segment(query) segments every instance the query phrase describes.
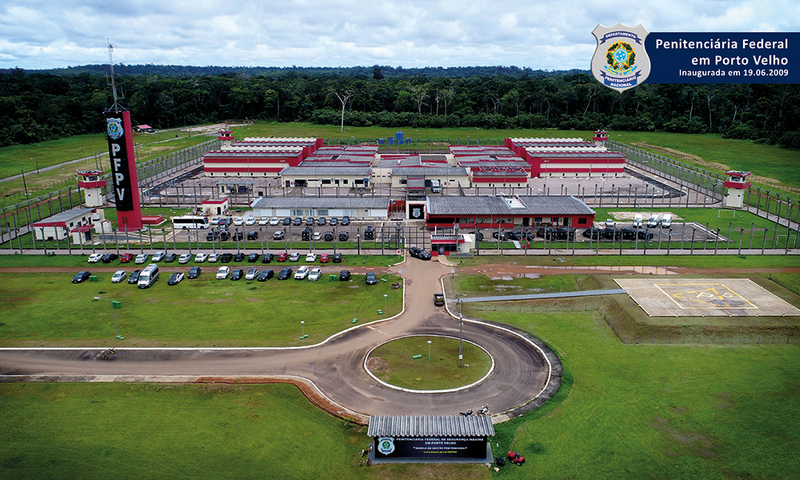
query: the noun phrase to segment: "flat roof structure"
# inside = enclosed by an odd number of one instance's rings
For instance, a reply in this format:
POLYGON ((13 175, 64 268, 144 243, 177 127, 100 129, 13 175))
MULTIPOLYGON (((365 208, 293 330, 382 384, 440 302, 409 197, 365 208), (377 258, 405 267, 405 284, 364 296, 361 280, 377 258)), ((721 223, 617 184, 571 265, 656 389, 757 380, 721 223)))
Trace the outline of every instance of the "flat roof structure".
POLYGON ((394 436, 415 437, 438 436, 495 436, 495 431, 490 417, 486 416, 372 416, 369 421, 368 436, 394 436))
POLYGON ((521 215, 534 215, 538 216, 547 215, 565 216, 578 215, 589 215, 594 216, 595 212, 582 201, 572 196, 518 196, 514 197, 492 196, 461 197, 431 196, 427 198, 428 211, 430 215, 496 216, 521 215), (509 202, 509 199, 516 199, 520 202, 509 202))
POLYGON ((323 205, 327 208, 334 209, 388 209, 389 201, 389 197, 375 197, 369 196, 359 197, 350 196, 346 197, 261 197, 255 200, 250 206, 254 209, 279 208, 317 208, 323 205))

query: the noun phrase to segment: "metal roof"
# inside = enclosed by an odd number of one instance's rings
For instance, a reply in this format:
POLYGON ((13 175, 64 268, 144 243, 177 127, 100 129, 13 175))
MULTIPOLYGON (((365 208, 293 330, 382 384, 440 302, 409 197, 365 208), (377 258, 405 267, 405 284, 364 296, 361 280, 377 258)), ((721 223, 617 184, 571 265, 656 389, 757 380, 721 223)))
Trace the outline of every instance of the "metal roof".
POLYGON ((393 176, 413 176, 417 175, 428 176, 466 176, 467 172, 465 168, 461 167, 441 166, 432 167, 422 166, 411 166, 405 167, 402 166, 398 167, 392 168, 391 172, 393 176))
POLYGON ((372 167, 353 166, 343 162, 341 166, 327 167, 310 167, 306 166, 288 167, 284 168, 280 173, 281 176, 303 176, 311 178, 322 177, 327 177, 339 175, 350 176, 358 176, 366 178, 371 176, 372 167))
POLYGON ((382 436, 405 437, 446 436, 453 437, 482 437, 495 435, 491 417, 483 416, 371 416, 368 429, 368 436, 378 437, 382 436))
POLYGON ((501 196, 469 196, 463 197, 429 196, 427 200, 428 211, 429 215, 463 215, 468 216, 481 215, 485 216, 494 215, 533 215, 537 216, 580 215, 592 215, 595 213, 583 201, 571 196, 518 196, 525 208, 510 208, 508 203, 501 196))
POLYGON ((281 208, 310 208, 353 209, 357 208, 364 209, 388 209, 389 203, 389 197, 379 197, 366 196, 362 197, 261 197, 255 200, 250 206, 254 209, 281 208))
POLYGON ((73 208, 75 209, 66 210, 55 214, 51 216, 40 220, 33 225, 40 223, 44 223, 65 222, 94 212, 96 208, 73 208))

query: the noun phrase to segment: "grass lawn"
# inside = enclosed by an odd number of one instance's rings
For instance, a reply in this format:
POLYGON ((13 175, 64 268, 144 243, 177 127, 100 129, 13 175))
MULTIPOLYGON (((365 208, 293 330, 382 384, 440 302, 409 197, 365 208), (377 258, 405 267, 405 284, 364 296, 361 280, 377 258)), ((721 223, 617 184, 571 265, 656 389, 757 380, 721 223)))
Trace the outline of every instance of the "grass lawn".
POLYGON ((484 377, 491 367, 491 357, 482 349, 468 342, 463 343, 463 368, 458 367, 459 342, 457 338, 451 338, 435 336, 412 336, 391 341, 375 349, 370 355, 369 360, 372 373, 385 382, 400 387, 418 390, 435 390, 455 388, 473 383, 484 377), (428 360, 428 340, 431 341, 431 356, 428 360), (416 355, 422 355, 422 358, 412 358, 416 355))
POLYGON ((501 263, 524 265, 556 267, 585 267, 644 266, 702 268, 745 268, 749 269, 768 268, 800 268, 800 256, 794 255, 785 256, 781 255, 773 256, 747 256, 727 255, 723 256, 705 255, 651 255, 643 256, 641 252, 637 255, 561 256, 513 256, 483 255, 470 258, 459 259, 461 267, 501 263))
POLYGON ((272 279, 265 282, 214 280, 215 268, 206 268, 198 280, 186 279, 177 286, 168 286, 166 271, 152 288, 143 290, 127 283, 110 284, 111 272, 97 273, 100 282, 70 283, 73 273, 0 273, 0 301, 5 306, 0 332, 0 346, 84 346, 114 342, 114 323, 110 303, 93 300, 95 295, 122 302, 122 308, 115 310, 119 334, 126 337, 119 345, 127 346, 286 346, 317 343, 337 332, 351 327, 353 317, 362 323, 397 314, 402 309, 402 291, 390 288, 396 277, 380 275, 381 280, 377 286, 365 286, 363 275, 354 275, 349 282, 329 281, 326 276, 318 282, 272 279), (388 295, 388 311, 381 315, 376 312, 384 307, 384 294, 388 295), (305 321, 306 340, 300 340, 300 321, 305 321))

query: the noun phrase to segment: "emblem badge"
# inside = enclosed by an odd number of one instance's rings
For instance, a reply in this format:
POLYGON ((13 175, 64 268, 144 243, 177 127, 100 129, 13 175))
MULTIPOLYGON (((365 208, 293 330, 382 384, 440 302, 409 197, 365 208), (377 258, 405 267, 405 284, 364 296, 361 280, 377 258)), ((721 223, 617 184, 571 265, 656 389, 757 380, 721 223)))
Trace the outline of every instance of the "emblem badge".
POLYGON ((107 131, 108 137, 112 140, 116 140, 124 135, 124 130, 122 124, 122 119, 118 118, 107 118, 107 131))
POLYGON ((378 443, 378 451, 382 454, 389 455, 395 451, 395 447, 393 437, 380 437, 378 443))
POLYGON ((422 208, 420 207, 413 207, 412 210, 411 214, 412 218, 418 219, 422 217, 422 208))
POLYGON ((630 27, 620 24, 610 27, 599 25, 592 32, 597 40, 597 46, 591 61, 591 72, 597 80, 612 89, 622 92, 643 83, 649 75, 651 70, 651 64, 645 48, 645 39, 649 33, 641 24, 635 27, 630 27))

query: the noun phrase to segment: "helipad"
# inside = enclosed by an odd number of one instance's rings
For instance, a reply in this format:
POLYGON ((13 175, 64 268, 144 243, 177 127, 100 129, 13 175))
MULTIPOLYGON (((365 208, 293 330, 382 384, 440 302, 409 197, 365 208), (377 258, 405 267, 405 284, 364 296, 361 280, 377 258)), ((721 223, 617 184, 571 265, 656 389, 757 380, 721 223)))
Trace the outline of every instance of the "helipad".
POLYGON ((615 279, 616 283, 650 316, 660 317, 681 316, 800 316, 800 310, 748 279, 685 279, 673 278, 615 279))

